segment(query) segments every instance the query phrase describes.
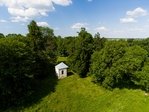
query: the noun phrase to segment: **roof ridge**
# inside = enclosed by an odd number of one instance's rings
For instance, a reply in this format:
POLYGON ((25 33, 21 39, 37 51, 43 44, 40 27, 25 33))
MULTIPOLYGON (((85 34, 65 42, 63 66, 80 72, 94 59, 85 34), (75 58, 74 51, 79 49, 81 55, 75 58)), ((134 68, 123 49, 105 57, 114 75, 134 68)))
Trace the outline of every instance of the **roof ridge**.
POLYGON ((59 69, 68 68, 68 66, 63 62, 62 62, 58 64, 54 67, 59 69))

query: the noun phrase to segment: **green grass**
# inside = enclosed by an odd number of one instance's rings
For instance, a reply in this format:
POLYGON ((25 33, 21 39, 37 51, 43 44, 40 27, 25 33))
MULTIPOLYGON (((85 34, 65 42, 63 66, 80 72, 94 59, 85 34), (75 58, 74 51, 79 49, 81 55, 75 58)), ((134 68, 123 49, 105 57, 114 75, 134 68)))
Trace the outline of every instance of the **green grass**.
POLYGON ((149 112, 149 96, 145 95, 145 92, 141 90, 121 89, 115 89, 112 91, 107 90, 91 82, 91 78, 90 77, 81 79, 77 75, 73 75, 61 80, 59 80, 58 83, 55 88, 55 91, 48 94, 42 98, 36 103, 25 108, 19 109, 8 109, 8 112, 18 111, 25 112, 149 112))
POLYGON ((57 62, 67 62, 67 57, 58 57, 57 60, 57 62))

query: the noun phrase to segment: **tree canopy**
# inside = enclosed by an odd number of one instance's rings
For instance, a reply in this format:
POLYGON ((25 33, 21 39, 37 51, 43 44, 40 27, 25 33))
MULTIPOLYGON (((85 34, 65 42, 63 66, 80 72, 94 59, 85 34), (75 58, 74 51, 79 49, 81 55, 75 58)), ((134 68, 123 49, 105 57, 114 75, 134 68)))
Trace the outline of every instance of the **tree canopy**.
POLYGON ((53 30, 49 28, 42 28, 38 26, 37 25, 35 21, 32 21, 28 26, 28 28, 29 32, 27 36, 23 36, 19 34, 8 34, 5 38, 1 38, 0 41, 0 93, 0 98, 1 102, 0 103, 0 107, 6 107, 16 105, 18 105, 23 102, 24 99, 31 95, 34 91, 35 80, 42 80, 46 78, 50 75, 53 75, 54 64, 56 60, 54 59, 56 59, 54 55, 48 54, 48 52, 53 52, 49 50, 54 49, 49 46, 47 46, 47 43, 51 41, 51 45, 54 42, 47 38, 54 38, 53 30), (50 47, 51 49, 47 48, 50 47))
POLYGON ((75 39, 77 39, 76 42, 76 48, 73 54, 69 57, 70 59, 71 68, 81 76, 79 77, 85 77, 87 74, 89 70, 90 65, 90 61, 91 55, 93 52, 93 39, 92 35, 85 30, 85 28, 82 28, 80 32, 78 33, 78 37, 75 39))
POLYGON ((148 82, 148 79, 144 79, 145 81, 143 82, 142 79, 144 76, 142 78, 140 77, 142 73, 144 73, 146 69, 143 68, 147 66, 145 63, 147 62, 148 64, 148 52, 144 49, 139 46, 128 46, 128 43, 125 41, 110 41, 108 42, 107 42, 104 48, 100 51, 95 52, 92 56, 92 62, 90 71, 95 81, 107 88, 111 88, 115 87, 124 86, 127 84, 137 84, 145 87, 142 88, 148 88, 147 85, 143 84, 146 82, 148 82))

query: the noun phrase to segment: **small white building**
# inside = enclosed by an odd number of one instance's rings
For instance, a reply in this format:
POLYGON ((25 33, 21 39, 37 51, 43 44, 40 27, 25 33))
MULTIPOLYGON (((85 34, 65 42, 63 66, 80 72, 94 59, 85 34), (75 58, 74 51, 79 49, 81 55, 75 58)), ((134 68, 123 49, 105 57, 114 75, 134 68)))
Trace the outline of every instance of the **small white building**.
POLYGON ((57 74, 58 79, 61 79, 67 77, 67 70, 68 66, 64 63, 63 62, 59 63, 59 64, 55 66, 56 76, 57 74))

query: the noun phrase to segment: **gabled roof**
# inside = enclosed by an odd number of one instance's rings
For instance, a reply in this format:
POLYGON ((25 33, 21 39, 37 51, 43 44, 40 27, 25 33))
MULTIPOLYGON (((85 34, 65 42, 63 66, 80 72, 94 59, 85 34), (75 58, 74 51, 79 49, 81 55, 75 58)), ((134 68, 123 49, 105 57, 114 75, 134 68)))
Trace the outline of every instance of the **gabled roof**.
POLYGON ((55 68, 60 69, 68 68, 68 66, 64 63, 63 62, 59 63, 59 64, 55 66, 55 68))

